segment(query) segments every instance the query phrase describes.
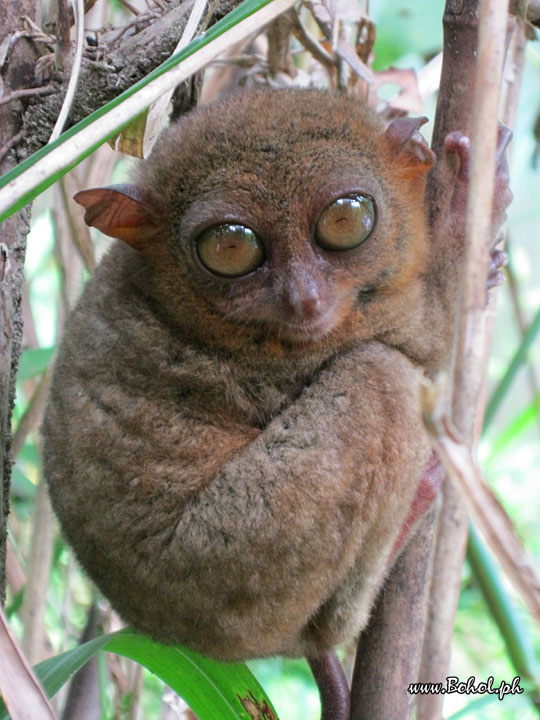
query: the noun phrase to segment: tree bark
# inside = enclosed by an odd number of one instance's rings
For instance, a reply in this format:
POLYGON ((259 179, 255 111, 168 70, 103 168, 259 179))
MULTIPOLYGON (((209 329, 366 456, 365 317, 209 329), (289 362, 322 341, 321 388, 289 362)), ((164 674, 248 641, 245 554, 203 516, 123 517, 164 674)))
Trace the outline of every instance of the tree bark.
MULTIPOLYGON (((26 236, 29 225, 29 209, 27 208, 0 226, 0 603, 5 601, 5 588, 6 528, 12 459, 11 454, 11 427, 10 423, 15 393, 15 377, 21 345, 22 331, 21 294, 26 236)), ((0 80, 3 87, 3 94, 8 95, 14 91, 35 86, 34 69, 37 54, 32 44, 27 39, 21 38, 13 46, 0 73, 0 80)), ((22 28, 21 16, 25 15, 35 20, 38 16, 38 3, 34 0, 13 0, 0 4, 0 47, 5 39, 22 28)), ((0 107, 0 151, 11 146, 11 141, 22 132, 22 101, 16 101, 0 107)), ((17 153, 11 148, 0 161, 0 174, 6 172, 18 163, 17 153)))

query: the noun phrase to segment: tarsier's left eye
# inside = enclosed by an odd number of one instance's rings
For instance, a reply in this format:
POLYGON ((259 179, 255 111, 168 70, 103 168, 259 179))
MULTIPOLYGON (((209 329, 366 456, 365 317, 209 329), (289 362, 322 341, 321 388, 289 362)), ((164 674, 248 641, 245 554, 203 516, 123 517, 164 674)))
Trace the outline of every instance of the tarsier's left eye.
POLYGON ((237 224, 223 224, 210 227, 203 231, 197 240, 197 250, 200 261, 212 273, 226 277, 239 277, 250 273, 262 264, 265 258, 264 247, 259 237, 248 227, 237 224))
POLYGON ((350 194, 336 200, 322 211, 315 228, 315 240, 323 248, 329 250, 347 250, 358 246, 368 238, 374 228, 376 216, 375 202, 371 197, 359 194, 350 194))

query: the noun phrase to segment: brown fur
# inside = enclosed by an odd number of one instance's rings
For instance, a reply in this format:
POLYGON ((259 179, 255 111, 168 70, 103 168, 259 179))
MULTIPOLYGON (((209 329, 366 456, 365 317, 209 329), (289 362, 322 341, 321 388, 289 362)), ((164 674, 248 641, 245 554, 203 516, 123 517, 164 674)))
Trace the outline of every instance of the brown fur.
POLYGON ((353 99, 321 91, 248 91, 195 111, 164 134, 151 158, 139 168, 137 183, 153 211, 144 219, 136 242, 130 227, 123 238, 140 249, 117 242, 102 262, 71 317, 59 353, 43 429, 45 470, 55 511, 84 568, 127 622, 163 642, 181 642, 221 660, 280 654, 316 656, 362 629, 387 569, 392 548, 404 522, 430 452, 417 403, 417 367, 436 371, 447 359, 452 318, 439 299, 453 297, 453 275, 439 258, 435 275, 422 210, 426 164, 391 144, 379 119, 353 99), (193 239, 206 225, 238 217, 265 239, 268 257, 264 267, 239 280, 218 279, 198 266, 192 248, 193 239), (313 225, 324 206, 353 189, 365 191, 377 201, 377 225, 369 240, 354 250, 330 254, 312 243, 313 225), (321 338, 301 329, 304 318, 290 308, 292 293, 314 286, 332 315, 333 329, 321 338))

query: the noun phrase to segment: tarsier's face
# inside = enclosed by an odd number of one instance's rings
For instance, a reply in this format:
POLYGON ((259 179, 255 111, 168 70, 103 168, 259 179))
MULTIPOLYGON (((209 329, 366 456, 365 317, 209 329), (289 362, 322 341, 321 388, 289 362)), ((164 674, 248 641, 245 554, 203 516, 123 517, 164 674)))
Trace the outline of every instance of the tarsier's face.
POLYGON ((187 117, 180 125, 171 129, 141 172, 141 185, 154 194, 158 207, 157 213, 168 252, 162 258, 160 270, 165 287, 184 296, 189 289, 213 316, 233 333, 238 328, 296 345, 327 340, 338 332, 370 337, 382 314, 388 315, 390 325, 401 289, 422 273, 425 251, 421 213, 423 181, 397 184, 403 166, 394 167, 391 149, 384 146, 384 130, 378 119, 350 98, 333 97, 333 107, 320 109, 320 93, 306 91, 300 104, 298 94, 244 92, 220 114, 218 104, 187 117))
POLYGON ((355 250, 370 237, 376 222, 376 203, 372 197, 356 192, 333 199, 321 212, 305 242, 306 266, 313 268, 296 277, 292 274, 280 281, 276 289, 274 282, 282 272, 275 268, 276 263, 282 265, 286 260, 273 251, 273 247, 251 228, 240 221, 213 225, 203 231, 195 241, 196 256, 203 268, 216 277, 247 282, 252 274, 255 282, 259 281, 267 301, 254 315, 257 320, 266 322, 279 336, 292 341, 316 341, 331 332, 339 321, 339 309, 349 292, 337 293, 330 280, 334 263, 340 261, 339 255, 355 250))
POLYGON ((204 214, 198 202, 190 208, 182 224, 187 233, 195 282, 204 284, 207 295, 218 312, 229 320, 263 327, 278 338, 292 342, 314 342, 330 334, 353 304, 359 289, 351 271, 361 261, 360 246, 371 238, 377 223, 377 203, 371 195, 354 188, 346 194, 341 190, 327 196, 325 192, 308 216, 304 204, 301 218, 294 218, 281 205, 282 217, 271 221, 272 209, 265 210, 262 198, 248 212, 233 204, 225 210, 222 195, 214 216, 211 212, 209 200, 204 201, 204 214), (196 217, 192 227, 190 217, 196 217))

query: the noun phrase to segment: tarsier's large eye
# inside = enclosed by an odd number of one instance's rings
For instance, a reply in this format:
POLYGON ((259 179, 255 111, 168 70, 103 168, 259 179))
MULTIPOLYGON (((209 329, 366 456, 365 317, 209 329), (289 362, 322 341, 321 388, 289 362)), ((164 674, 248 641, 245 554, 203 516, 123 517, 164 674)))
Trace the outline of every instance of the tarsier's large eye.
POLYGON ((262 264, 265 258, 264 249, 261 239, 249 228, 238 224, 224 224, 207 228, 197 239, 197 250, 200 261, 212 273, 226 277, 239 277, 250 273, 262 264))
POLYGON ((350 194, 336 200, 322 211, 315 228, 315 240, 322 248, 330 250, 347 250, 358 246, 368 238, 372 231, 375 224, 376 212, 374 200, 370 197, 359 194, 350 194))

